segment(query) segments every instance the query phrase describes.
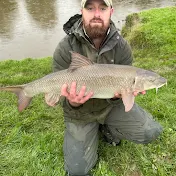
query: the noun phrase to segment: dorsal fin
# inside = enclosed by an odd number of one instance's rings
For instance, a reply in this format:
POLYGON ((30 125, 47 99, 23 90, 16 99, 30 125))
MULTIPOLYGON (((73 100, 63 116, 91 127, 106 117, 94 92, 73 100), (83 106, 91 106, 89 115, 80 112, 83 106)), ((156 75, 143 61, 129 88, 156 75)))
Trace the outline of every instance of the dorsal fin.
POLYGON ((68 69, 69 72, 71 72, 81 67, 88 66, 88 65, 92 65, 95 63, 88 58, 78 53, 71 51, 70 50, 72 61, 71 59, 71 63, 68 69))

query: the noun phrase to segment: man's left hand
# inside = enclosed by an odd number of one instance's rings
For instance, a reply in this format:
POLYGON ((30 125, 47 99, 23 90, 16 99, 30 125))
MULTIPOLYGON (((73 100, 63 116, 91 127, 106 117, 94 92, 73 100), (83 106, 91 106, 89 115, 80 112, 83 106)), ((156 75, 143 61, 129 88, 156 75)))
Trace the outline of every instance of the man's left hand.
MULTIPOLYGON (((145 95, 146 93, 145 89, 144 91, 140 92, 134 91, 133 94, 135 97, 139 94, 145 95)), ((113 99, 122 98, 122 95, 118 93, 115 93, 114 97, 113 98, 113 99)))

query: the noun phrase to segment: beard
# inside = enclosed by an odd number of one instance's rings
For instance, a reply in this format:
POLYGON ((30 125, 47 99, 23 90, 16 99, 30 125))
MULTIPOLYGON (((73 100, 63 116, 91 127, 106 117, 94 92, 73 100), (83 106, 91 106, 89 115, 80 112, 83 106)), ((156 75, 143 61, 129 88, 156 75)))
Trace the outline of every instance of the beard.
POLYGON ((85 20, 83 18, 83 24, 86 32, 90 38, 91 39, 96 39, 104 37, 106 34, 110 24, 110 19, 109 22, 106 26, 104 23, 101 19, 100 19, 95 18, 91 20, 89 24, 86 24, 85 20), (94 24, 95 25, 91 24, 95 21, 97 21, 101 24, 96 24, 98 25, 94 24))

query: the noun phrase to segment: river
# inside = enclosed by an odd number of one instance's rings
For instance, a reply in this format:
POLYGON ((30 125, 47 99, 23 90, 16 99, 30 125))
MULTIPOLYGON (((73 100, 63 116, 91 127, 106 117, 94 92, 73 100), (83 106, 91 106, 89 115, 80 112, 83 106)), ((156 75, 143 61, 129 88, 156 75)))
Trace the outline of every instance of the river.
MULTIPOLYGON (((10 59, 14 59, 18 60, 26 58, 39 58, 43 57, 52 56, 53 53, 59 41, 63 38, 65 34, 62 28, 63 24, 72 16, 77 13, 80 13, 80 0, 18 0, 0 0, 0 61, 10 59)), ((114 0, 113 3, 114 13, 112 19, 115 23, 118 28, 121 29, 124 20, 127 15, 134 12, 138 12, 147 9, 156 8, 170 6, 176 6, 176 0, 125 0, 127 1, 119 0, 114 0)))

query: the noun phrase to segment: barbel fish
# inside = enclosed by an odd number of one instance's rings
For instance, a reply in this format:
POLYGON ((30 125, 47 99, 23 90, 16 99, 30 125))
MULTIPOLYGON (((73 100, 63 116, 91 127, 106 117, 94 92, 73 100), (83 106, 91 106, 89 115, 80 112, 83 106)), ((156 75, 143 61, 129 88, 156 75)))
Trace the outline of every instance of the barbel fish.
POLYGON ((46 101, 54 103, 58 102, 61 94, 61 88, 64 83, 68 84, 68 90, 72 82, 75 81, 77 82, 77 93, 83 85, 86 85, 86 92, 94 91, 94 93, 92 98, 107 99, 113 98, 115 93, 118 93, 122 95, 122 100, 125 107, 126 112, 130 111, 133 106, 135 98, 133 94, 134 91, 140 92, 144 90, 147 90, 155 88, 157 89, 166 84, 167 80, 163 77, 154 72, 132 66, 125 65, 105 64, 99 64, 93 63, 90 59, 79 54, 71 51, 72 58, 71 63, 68 69, 63 70, 49 74, 41 78, 29 83, 21 85, 14 86, 0 87, 0 90, 10 91, 16 94, 18 98, 18 110, 23 111, 30 103, 33 97, 38 94, 43 93, 45 94, 46 101))

